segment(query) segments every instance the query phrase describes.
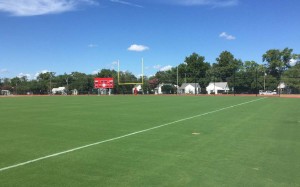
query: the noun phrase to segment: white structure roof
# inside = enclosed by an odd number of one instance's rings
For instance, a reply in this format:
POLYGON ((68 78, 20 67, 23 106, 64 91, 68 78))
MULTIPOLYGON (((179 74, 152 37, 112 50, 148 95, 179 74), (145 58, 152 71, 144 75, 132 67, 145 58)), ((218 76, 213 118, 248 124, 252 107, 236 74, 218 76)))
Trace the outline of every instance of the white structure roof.
POLYGON ((226 82, 211 82, 206 88, 207 93, 210 94, 212 92, 216 93, 217 95, 218 91, 225 91, 225 92, 229 91, 228 83, 226 82))
POLYGON ((199 83, 184 83, 178 88, 180 89, 184 89, 188 86, 191 85, 192 87, 196 87, 200 88, 200 87, 199 83))

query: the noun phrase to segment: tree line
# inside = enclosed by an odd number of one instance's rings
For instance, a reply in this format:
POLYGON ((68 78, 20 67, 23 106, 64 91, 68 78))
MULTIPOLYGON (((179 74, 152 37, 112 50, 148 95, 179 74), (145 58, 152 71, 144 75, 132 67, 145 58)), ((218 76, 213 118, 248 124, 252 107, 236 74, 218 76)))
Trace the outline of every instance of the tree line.
MULTIPOLYGON (((292 93, 300 93, 300 55, 293 53, 293 49, 287 48, 282 50, 274 49, 266 51, 262 56, 262 60, 265 64, 260 64, 254 61, 243 61, 240 59, 236 59, 232 53, 228 51, 222 51, 213 64, 205 61, 205 57, 195 53, 185 57, 184 62, 166 71, 158 71, 155 75, 150 77, 144 76, 144 83, 142 87, 144 93, 152 93, 157 86, 162 83, 176 84, 180 85, 183 83, 199 83, 203 94, 206 87, 210 82, 228 82, 229 86, 234 93, 256 93, 260 90, 276 90, 279 84, 283 81, 288 86, 292 93), (295 62, 292 67, 291 62, 295 62)), ((94 77, 114 77, 114 86, 113 93, 120 94, 127 94, 132 93, 132 89, 134 85, 118 85, 118 71, 107 69, 102 69, 95 75, 78 72, 73 72, 70 74, 57 75, 53 72, 40 73, 36 79, 29 80, 26 76, 10 78, 4 78, 0 79, 0 89, 9 91, 15 94, 49 94, 52 88, 64 86, 70 92, 75 89, 81 94, 92 94, 97 92, 94 88, 94 77)), ((141 82, 143 77, 137 77, 130 72, 120 72, 120 82, 141 82)))

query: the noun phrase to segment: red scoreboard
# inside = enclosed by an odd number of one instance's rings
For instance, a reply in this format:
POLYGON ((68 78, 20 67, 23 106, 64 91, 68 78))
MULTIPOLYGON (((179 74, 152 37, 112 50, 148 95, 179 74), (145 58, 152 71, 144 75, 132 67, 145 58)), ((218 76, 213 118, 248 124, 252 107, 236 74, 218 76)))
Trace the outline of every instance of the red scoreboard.
POLYGON ((94 78, 94 87, 95 89, 104 88, 104 89, 107 88, 112 88, 114 87, 113 78, 94 78))

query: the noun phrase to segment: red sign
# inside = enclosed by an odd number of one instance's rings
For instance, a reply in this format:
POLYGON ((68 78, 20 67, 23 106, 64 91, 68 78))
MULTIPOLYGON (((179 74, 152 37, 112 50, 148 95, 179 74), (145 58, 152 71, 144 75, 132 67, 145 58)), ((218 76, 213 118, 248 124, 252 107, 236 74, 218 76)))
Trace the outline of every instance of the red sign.
POLYGON ((112 88, 114 87, 113 78, 94 78, 94 87, 95 89, 104 88, 112 88))

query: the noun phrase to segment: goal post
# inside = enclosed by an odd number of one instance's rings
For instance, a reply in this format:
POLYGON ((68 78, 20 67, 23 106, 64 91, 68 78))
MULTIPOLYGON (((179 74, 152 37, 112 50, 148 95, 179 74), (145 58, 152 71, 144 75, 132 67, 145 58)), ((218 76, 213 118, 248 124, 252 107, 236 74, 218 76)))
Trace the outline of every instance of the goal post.
POLYGON ((134 85, 139 84, 143 85, 144 83, 144 62, 143 57, 141 61, 142 69, 142 82, 120 82, 120 63, 118 59, 118 85, 134 85))

